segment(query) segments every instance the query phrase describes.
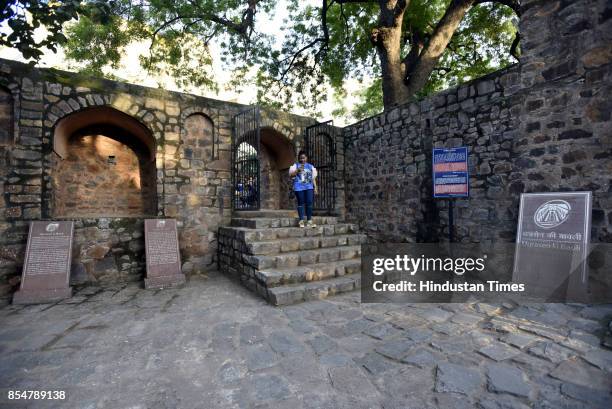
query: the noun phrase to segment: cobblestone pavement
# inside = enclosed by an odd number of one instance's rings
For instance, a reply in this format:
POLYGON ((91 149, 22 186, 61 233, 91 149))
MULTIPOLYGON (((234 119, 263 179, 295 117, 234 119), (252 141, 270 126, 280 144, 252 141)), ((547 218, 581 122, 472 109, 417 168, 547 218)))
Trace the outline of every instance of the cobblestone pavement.
MULTIPOLYGON (((184 288, 150 292, 132 284, 110 289, 87 287, 62 304, 33 306, 8 306, 0 309, 0 387, 18 389, 66 389, 70 401, 39 403, 27 407, 114 408, 347 408, 579 408, 610 407, 612 387, 612 354, 609 335, 612 305, 594 307, 554 304, 515 307, 484 304, 415 304, 409 305, 359 304, 359 292, 283 308, 269 306, 237 284, 218 274, 191 279, 184 288)), ((25 408, 2 399, 0 406, 25 408)))

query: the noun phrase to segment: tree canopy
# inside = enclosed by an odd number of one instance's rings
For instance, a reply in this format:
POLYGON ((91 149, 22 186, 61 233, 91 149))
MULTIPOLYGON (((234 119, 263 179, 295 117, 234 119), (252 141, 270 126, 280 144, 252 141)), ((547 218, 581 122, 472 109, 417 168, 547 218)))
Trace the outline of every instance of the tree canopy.
POLYGON ((0 44, 17 47, 26 58, 36 60, 45 46, 53 50, 60 44, 70 59, 81 62, 84 70, 94 75, 107 76, 119 65, 128 45, 140 43, 148 47, 139 60, 143 68, 154 73, 164 73, 174 77, 179 85, 193 85, 214 90, 218 85, 211 71, 213 60, 212 46, 218 47, 223 66, 232 73, 232 85, 257 86, 258 102, 285 108, 297 106, 312 112, 333 90, 341 98, 347 80, 364 81, 360 99, 353 112, 337 111, 360 118, 398 104, 474 78, 511 64, 518 53, 517 15, 520 11, 519 1, 509 0, 314 0, 310 1, 286 0, 282 2, 271 0, 117 0, 108 2, 68 0, 64 1, 11 1, 2 9, 2 18, 13 32, 0 33, 0 44), (50 34, 41 43, 34 42, 32 32, 38 26, 45 26, 50 34), (284 23, 279 27, 268 27, 273 13, 284 15, 284 23))

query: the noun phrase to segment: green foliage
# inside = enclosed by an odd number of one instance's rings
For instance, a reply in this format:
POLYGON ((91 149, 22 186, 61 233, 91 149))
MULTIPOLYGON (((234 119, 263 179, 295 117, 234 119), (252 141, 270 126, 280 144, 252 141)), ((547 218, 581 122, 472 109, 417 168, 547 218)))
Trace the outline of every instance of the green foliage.
MULTIPOLYGON (((298 107, 316 114, 317 107, 332 96, 337 108, 334 113, 348 115, 358 119, 375 114, 382 109, 381 69, 377 53, 370 40, 372 29, 378 26, 379 2, 339 4, 331 1, 323 24, 322 1, 283 0, 261 0, 256 3, 256 12, 250 15, 247 0, 117 0, 113 2, 64 0, 60 1, 11 1, 3 8, 1 17, 14 32, 0 35, 0 44, 17 47, 26 58, 39 59, 43 47, 53 48, 58 44, 63 46, 69 59, 79 62, 84 71, 99 76, 111 76, 125 55, 137 44, 146 49, 140 60, 142 67, 152 73, 171 75, 179 86, 194 86, 216 90, 218 85, 212 74, 212 46, 218 47, 222 65, 233 77, 228 86, 237 89, 252 86, 257 88, 257 102, 276 108, 298 107), (360 101, 350 113, 340 100, 346 95, 344 88, 347 80, 357 80, 367 85, 357 95, 360 101), (279 36, 272 36, 267 25, 273 12, 287 15, 279 36), (32 36, 35 28, 44 25, 50 35, 41 43, 35 43, 32 36), (33 17, 31 25, 25 17, 26 9, 33 17)), ((426 85, 417 96, 424 96, 450 86, 454 86, 511 64, 514 58, 508 54, 516 32, 516 18, 510 8, 496 3, 486 3, 473 7, 467 14, 426 85)), ((404 15, 403 27, 406 41, 401 53, 406 56, 411 49, 410 32, 418 32, 425 38, 430 36, 451 0, 412 0, 404 15)))
POLYGON ((44 54, 44 48, 56 52, 57 46, 66 44, 67 39, 63 32, 64 23, 74 20, 80 15, 87 16, 99 23, 104 24, 108 23, 109 7, 110 2, 98 0, 89 1, 71 0, 53 1, 33 0, 25 1, 10 0, 0 3, 0 46, 4 46, 18 49, 24 58, 33 62, 37 61, 44 54), (46 29, 46 36, 38 42, 35 38, 35 31, 42 28, 46 29))

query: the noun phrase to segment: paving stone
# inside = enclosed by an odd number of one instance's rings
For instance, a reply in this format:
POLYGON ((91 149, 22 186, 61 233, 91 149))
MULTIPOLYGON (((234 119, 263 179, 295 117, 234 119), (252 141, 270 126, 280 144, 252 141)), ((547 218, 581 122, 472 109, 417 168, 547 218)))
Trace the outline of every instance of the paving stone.
POLYGON ((468 351, 471 351, 472 349, 471 343, 467 339, 463 338, 459 338, 455 337, 455 338, 444 340, 436 340, 431 342, 430 345, 435 349, 450 355, 457 354, 462 354, 468 351))
POLYGON ((220 382, 224 384, 234 383, 238 381, 244 377, 247 371, 246 366, 230 361, 223 364, 219 370, 217 376, 220 382))
POLYGON ((584 360, 597 367, 607 372, 612 373, 612 351, 609 351, 601 349, 593 350, 586 353, 583 357, 584 360))
POLYGON ((318 335, 312 339, 308 341, 308 342, 314 351, 317 355, 321 355, 337 349, 339 345, 333 340, 327 336, 323 335, 318 335))
POLYGON ((247 366, 250 371, 257 371, 263 369, 272 367, 277 364, 278 360, 278 355, 267 345, 258 345, 251 347, 247 348, 245 353, 247 366))
POLYGON ((446 362, 437 364, 435 391, 438 392, 454 392, 466 395, 474 394, 480 389, 482 381, 482 377, 479 371, 475 369, 465 368, 467 367, 446 362))
POLYGON ((441 322, 445 321, 451 317, 454 314, 440 308, 430 308, 432 309, 422 310, 418 312, 419 317, 431 322, 441 322))
POLYGON ((359 364, 363 366, 367 371, 374 375, 378 375, 393 368, 393 364, 388 360, 382 356, 373 352, 371 352, 360 358, 355 358, 354 361, 359 364))
POLYGON ((579 341, 592 347, 597 347, 601 344, 601 340, 599 336, 594 335, 580 330, 571 330, 568 335, 568 339, 570 343, 574 342, 579 341))
POLYGON ((283 354, 283 355, 300 353, 304 350, 303 346, 297 338, 287 332, 276 331, 270 334, 268 338, 268 342, 272 349, 278 353, 283 354))
POLYGON ((443 322, 441 323, 432 324, 431 329, 437 332, 447 335, 456 335, 460 333, 465 330, 465 326, 448 322, 443 322))
POLYGON ((514 333, 517 331, 517 327, 514 322, 510 321, 505 317, 493 317, 490 321, 483 324, 484 328, 501 333, 514 333))
POLYGON ((500 306, 491 304, 483 303, 476 303, 474 307, 475 311, 491 316, 493 315, 497 315, 501 310, 500 306))
POLYGON ((388 358, 399 361, 403 357, 417 344, 413 341, 408 339, 394 339, 396 340, 387 341, 383 343, 376 347, 375 351, 388 358))
POLYGON ((588 404, 592 408, 609 409, 612 398, 612 394, 609 389, 607 390, 599 390, 584 386, 578 385, 571 383, 563 383, 561 386, 561 393, 567 396, 588 404))
POLYGON ((575 355, 575 352, 569 349, 552 342, 541 341, 532 347, 528 348, 528 352, 532 355, 542 358, 554 363, 558 363, 566 360, 571 357, 575 355))
POLYGON ((538 337, 532 335, 520 333, 510 333, 502 340, 508 344, 518 348, 523 349, 542 339, 538 337))
POLYGON ((460 324, 466 326, 473 326, 477 324, 483 320, 483 317, 477 315, 462 313, 457 313, 451 318, 451 322, 458 324, 460 324))
POLYGON ((261 342, 265 339, 261 327, 258 325, 242 325, 240 328, 240 341, 241 345, 249 345, 261 342))
POLYGON ((490 392, 506 393, 520 397, 528 397, 531 390, 530 386, 521 370, 515 367, 504 364, 488 364, 487 369, 488 388, 490 392))
POLYGON ((349 365, 353 363, 353 359, 348 355, 340 353, 331 353, 327 354, 322 354, 319 359, 319 361, 322 365, 329 366, 344 366, 349 365))
POLYGON ((360 333, 365 330, 377 324, 369 320, 364 318, 359 319, 353 320, 347 323, 344 327, 344 332, 348 335, 358 333, 360 333))
POLYGON ((390 338, 400 333, 400 330, 394 328, 390 323, 384 323, 379 325, 365 329, 363 333, 377 339, 383 340, 384 339, 390 338))
POLYGON ((257 375, 250 380, 254 393, 255 398, 262 401, 271 400, 280 400, 289 397, 290 393, 289 384, 285 378, 275 375, 269 375, 257 375))
POLYGON ((401 362, 421 368, 427 368, 431 367, 435 364, 436 360, 432 353, 426 350, 421 348, 410 353, 401 360, 401 362))
POLYGON ((359 396, 366 399, 378 399, 379 395, 375 387, 370 382, 366 376, 357 368, 353 366, 345 366, 341 367, 333 367, 328 370, 329 377, 333 388, 342 393, 352 396, 359 396))
POLYGON ((569 327, 573 329, 578 329, 586 332, 593 333, 602 330, 602 326, 599 322, 592 320, 581 318, 575 318, 566 323, 569 327))
POLYGON ((491 345, 482 348, 478 350, 478 352, 496 361, 501 361, 512 358, 520 353, 519 351, 504 344, 498 342, 491 345))
POLYGON ((574 358, 561 362, 550 374, 550 376, 561 381, 566 382, 601 390, 612 390, 612 381, 609 375, 606 374, 599 369, 594 367, 587 363, 574 358))
POLYGON ((478 408, 481 409, 529 409, 530 407, 519 401, 507 395, 503 395, 499 397, 493 395, 482 398, 478 403, 478 408))
POLYGON ((442 408, 465 409, 474 409, 474 403, 470 399, 466 399, 466 397, 461 395, 452 394, 446 393, 438 394, 434 399, 437 408, 442 408))
POLYGON ((522 330, 550 339, 554 341, 559 342, 565 338, 568 333, 569 332, 561 327, 552 328, 554 327, 547 327, 539 325, 533 324, 519 324, 518 327, 522 330))
POLYGON ((568 320, 564 316, 553 311, 545 311, 539 315, 533 320, 539 324, 546 324, 552 326, 562 326, 566 324, 568 320))
POLYGON ((316 329, 309 322, 299 319, 301 320, 292 320, 289 324, 289 325, 294 331, 306 334, 312 333, 316 329))
POLYGON ((429 340, 433 334, 433 331, 430 330, 425 328, 411 328, 413 329, 409 329, 405 330, 404 335, 416 342, 425 342, 429 340))

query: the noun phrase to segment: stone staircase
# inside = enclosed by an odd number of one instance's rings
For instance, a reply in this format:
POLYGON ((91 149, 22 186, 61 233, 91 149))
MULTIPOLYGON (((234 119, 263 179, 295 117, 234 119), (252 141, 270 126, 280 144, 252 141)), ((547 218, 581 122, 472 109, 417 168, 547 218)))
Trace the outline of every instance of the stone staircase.
POLYGON ((320 299, 338 293, 360 289, 361 244, 365 242, 365 235, 359 234, 356 225, 339 222, 337 217, 317 216, 313 217, 316 228, 299 228, 296 211, 277 210, 237 211, 229 227, 220 227, 219 232, 219 269, 226 274, 239 278, 242 284, 275 305, 286 305, 314 299, 320 299))

